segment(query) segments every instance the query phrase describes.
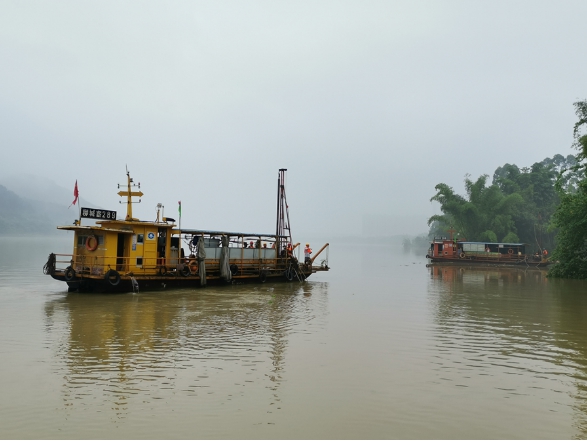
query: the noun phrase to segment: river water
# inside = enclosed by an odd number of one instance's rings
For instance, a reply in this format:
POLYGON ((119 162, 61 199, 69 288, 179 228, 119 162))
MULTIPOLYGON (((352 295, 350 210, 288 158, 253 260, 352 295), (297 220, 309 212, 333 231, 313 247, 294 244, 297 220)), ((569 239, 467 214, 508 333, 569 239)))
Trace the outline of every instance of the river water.
POLYGON ((109 295, 67 293, 62 284, 41 273, 49 252, 69 252, 70 244, 62 238, 32 239, 0 238, 0 438, 545 438, 587 438, 587 286, 586 282, 550 280, 538 269, 486 269, 428 266, 425 259, 394 246, 331 244, 329 260, 332 270, 300 283, 266 284, 109 295))

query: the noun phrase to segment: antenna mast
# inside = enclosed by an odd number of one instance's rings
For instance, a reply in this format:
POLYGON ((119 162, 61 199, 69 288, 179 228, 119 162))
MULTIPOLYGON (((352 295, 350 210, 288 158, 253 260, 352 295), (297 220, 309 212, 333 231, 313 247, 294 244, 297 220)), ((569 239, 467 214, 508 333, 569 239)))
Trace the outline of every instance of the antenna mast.
MULTIPOLYGON (((132 212, 132 196, 138 196, 139 198, 143 196, 143 194, 140 190, 140 183, 134 184, 129 172, 127 168, 126 172, 127 176, 127 191, 119 191, 118 194, 120 197, 127 196, 127 214, 125 220, 128 221, 133 221, 132 212), (139 189, 139 191, 131 191, 131 187, 135 187, 139 189)), ((118 188, 120 188, 121 184, 118 184, 118 188)), ((142 201, 139 199, 138 204, 142 201)), ((124 184, 122 184, 123 188, 124 188, 124 184)), ((122 201, 119 202, 122 203, 122 201)))
POLYGON ((278 182, 277 207, 277 222, 276 226, 277 244, 277 249, 281 250, 284 245, 282 242, 284 236, 289 238, 289 243, 292 243, 291 230, 290 225, 289 212, 286 198, 285 187, 285 173, 288 169, 279 169, 278 182))

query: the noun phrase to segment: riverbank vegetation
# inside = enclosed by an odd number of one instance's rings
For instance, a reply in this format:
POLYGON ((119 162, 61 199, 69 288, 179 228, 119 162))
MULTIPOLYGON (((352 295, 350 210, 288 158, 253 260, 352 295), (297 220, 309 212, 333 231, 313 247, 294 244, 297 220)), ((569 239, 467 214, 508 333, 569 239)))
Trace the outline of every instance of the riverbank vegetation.
POLYGON ((573 145, 579 152, 577 156, 577 163, 572 167, 562 172, 557 183, 557 189, 560 200, 552 219, 552 227, 558 229, 557 240, 557 245, 552 257, 556 264, 549 270, 549 276, 554 277, 587 279, 587 183, 585 161, 587 157, 587 137, 585 133, 587 128, 587 101, 574 103, 578 120, 574 128, 574 141, 573 145), (577 177, 577 182, 575 186, 565 187, 569 175, 577 177))
POLYGON ((435 186, 436 194, 430 199, 439 203, 442 214, 433 216, 427 221, 430 228, 430 237, 448 236, 451 232, 460 240, 495 242, 522 242, 530 245, 530 249, 541 252, 545 249, 554 251, 551 258, 555 263, 549 273, 550 277, 587 278, 587 182, 584 163, 587 158, 587 101, 573 103, 579 120, 574 127, 574 147, 579 150, 579 154, 564 156, 559 154, 527 167, 521 168, 514 164, 505 164, 494 171, 491 184, 487 173, 473 181, 469 175, 465 176, 466 195, 456 194, 452 187, 442 183, 435 186))
MULTIPOLYGON (((505 164, 494 171, 491 184, 488 183, 489 175, 483 175, 474 181, 468 176, 465 177, 466 196, 458 195, 448 184, 440 183, 435 188, 437 193, 430 199, 439 203, 443 214, 433 216, 427 221, 431 227, 431 235, 445 234, 451 227, 460 240, 496 242, 521 242, 533 245, 536 249, 553 248, 555 232, 549 230, 550 221, 560 201, 560 197, 556 190, 557 178, 560 172, 577 164, 577 158, 571 154, 565 157, 559 154, 551 158, 547 158, 528 167, 521 168, 514 164, 505 164)), ((567 175, 566 188, 576 188, 577 182, 576 176, 567 175)))

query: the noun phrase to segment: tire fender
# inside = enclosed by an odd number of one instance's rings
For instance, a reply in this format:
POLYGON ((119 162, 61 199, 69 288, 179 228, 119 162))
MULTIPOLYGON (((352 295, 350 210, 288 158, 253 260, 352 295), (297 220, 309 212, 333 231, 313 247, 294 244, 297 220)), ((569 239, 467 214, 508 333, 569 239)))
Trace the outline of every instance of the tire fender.
POLYGON ((106 273, 104 277, 106 281, 108 281, 111 286, 116 286, 120 283, 121 279, 120 274, 116 271, 111 269, 106 272, 106 273))
POLYGON ((66 281, 70 281, 76 278, 76 273, 74 269, 70 266, 69 266, 65 269, 64 273, 64 277, 66 281))

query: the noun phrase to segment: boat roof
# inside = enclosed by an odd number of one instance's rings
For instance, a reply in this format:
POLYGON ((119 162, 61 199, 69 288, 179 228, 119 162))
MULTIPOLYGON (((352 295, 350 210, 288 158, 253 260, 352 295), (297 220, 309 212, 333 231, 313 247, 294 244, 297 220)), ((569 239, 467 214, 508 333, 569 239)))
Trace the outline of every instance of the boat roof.
MULTIPOLYGON (((253 233, 235 232, 221 231, 211 230, 189 229, 182 229, 180 230, 182 234, 203 235, 207 235, 218 236, 222 235, 231 236, 243 236, 266 237, 279 237, 275 234, 271 233, 253 233)), ((282 235, 281 238, 288 238, 289 236, 282 235)))
POLYGON ((113 228, 108 228, 97 226, 88 226, 72 225, 70 226, 57 226, 57 229, 63 230, 84 231, 84 230, 89 231, 99 231, 116 232, 120 233, 133 234, 133 229, 113 228))
MULTIPOLYGON (((230 236, 242 236, 265 237, 278 237, 277 235, 268 233, 256 233, 234 232, 214 230, 188 229, 181 229, 179 233, 183 234, 202 235, 219 236, 223 235, 230 236)), ((57 229, 65 230, 84 231, 82 230, 91 231, 103 231, 123 233, 131 234, 135 232, 130 228, 115 228, 96 225, 92 226, 72 225, 66 226, 58 226, 57 229)), ((281 238, 288 238, 290 237, 282 234, 281 238)), ((138 222, 131 222, 128 224, 135 224, 138 222)), ((106 223, 111 221, 105 221, 106 223)))
POLYGON ((525 246, 529 244, 521 243, 508 243, 488 242, 482 242, 460 241, 457 243, 462 244, 475 244, 494 245, 514 246, 525 246))

